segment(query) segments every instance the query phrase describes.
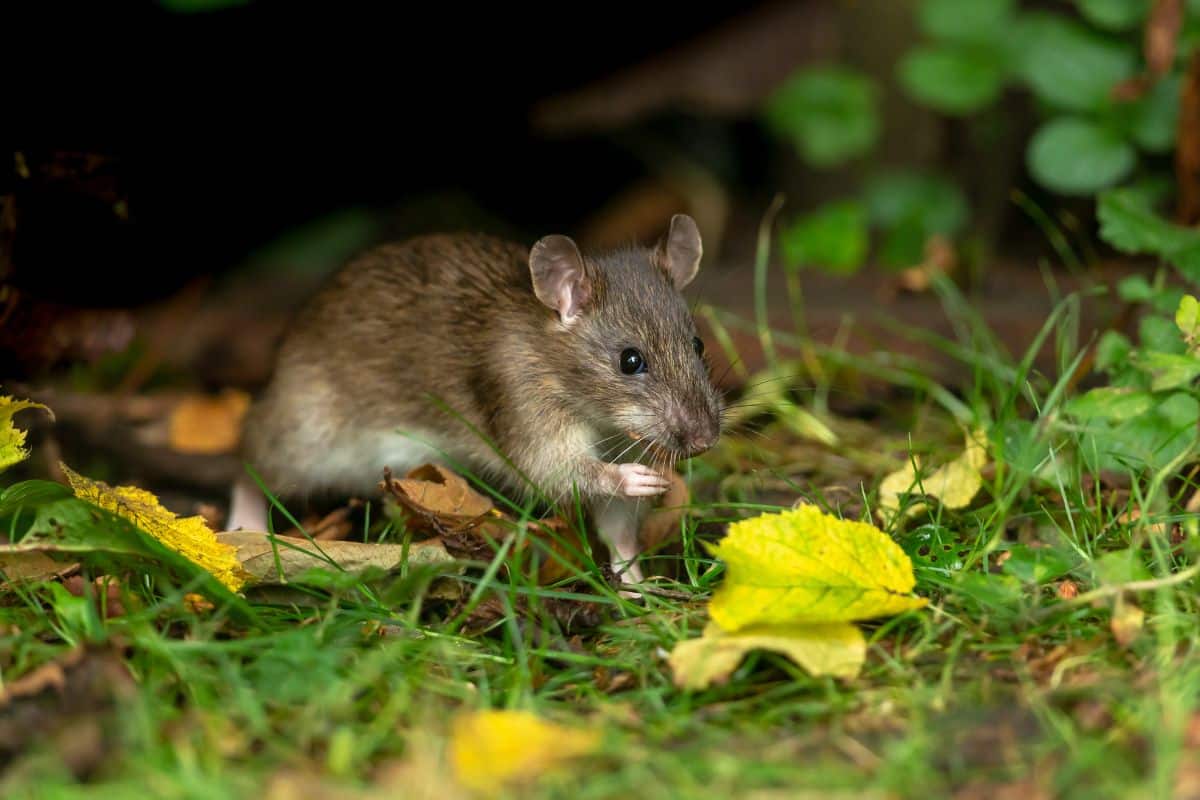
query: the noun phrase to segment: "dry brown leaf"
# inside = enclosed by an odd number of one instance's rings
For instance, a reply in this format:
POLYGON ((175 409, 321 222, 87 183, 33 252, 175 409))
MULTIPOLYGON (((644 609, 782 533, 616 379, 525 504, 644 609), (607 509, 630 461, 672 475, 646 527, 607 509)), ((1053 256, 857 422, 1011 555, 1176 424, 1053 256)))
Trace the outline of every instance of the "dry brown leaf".
MULTIPOLYGON (((497 509, 490 499, 477 492, 461 477, 441 465, 427 464, 412 470, 402 479, 392 478, 387 472, 380 486, 408 511, 424 530, 440 534, 450 552, 461 558, 487 561, 493 557, 499 544, 517 533, 522 524, 497 509)), ((557 516, 527 523, 525 548, 540 542, 550 553, 540 561, 537 577, 540 584, 552 583, 570 575, 583 565, 577 555, 583 552, 583 539, 572 524, 557 516)))
POLYGON ((15 583, 38 582, 52 580, 68 575, 79 567, 78 562, 58 561, 40 550, 0 552, 0 571, 3 575, 6 583, 15 583))
POLYGON ((430 525, 435 532, 457 531, 472 527, 495 510, 491 500, 473 489, 465 479, 443 466, 435 464, 425 464, 412 470, 403 478, 392 478, 386 473, 382 488, 389 493, 405 508, 430 525))
POLYGON ((218 542, 236 547, 236 556, 242 567, 256 583, 277 583, 290 581, 312 568, 331 569, 330 559, 347 572, 358 573, 373 568, 396 570, 406 556, 408 564, 448 564, 455 560, 438 539, 408 544, 373 544, 345 541, 320 542, 319 549, 306 539, 280 536, 272 537, 266 533, 247 531, 217 533, 218 542))
POLYGON ((217 396, 193 395, 183 398, 171 412, 168 424, 170 448, 182 453, 212 455, 234 452, 237 447, 241 434, 242 421, 250 405, 250 395, 235 389, 225 389, 217 396))

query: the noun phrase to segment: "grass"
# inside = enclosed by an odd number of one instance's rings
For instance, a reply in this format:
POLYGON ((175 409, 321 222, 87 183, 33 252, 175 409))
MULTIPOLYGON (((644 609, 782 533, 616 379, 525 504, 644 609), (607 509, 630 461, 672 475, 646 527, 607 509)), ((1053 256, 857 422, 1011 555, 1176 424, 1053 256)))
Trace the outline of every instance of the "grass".
MULTIPOLYGON (((395 577, 328 575, 298 603, 253 601, 254 622, 237 621, 223 611, 192 613, 168 578, 127 576, 120 596, 127 613, 104 620, 95 602, 48 583, 8 592, 0 609, 0 667, 8 682, 87 644, 94 654, 116 651, 133 678, 122 692, 112 680, 59 706, 21 702, 0 708, 0 752, 10 763, 0 782, 3 797, 458 797, 444 755, 452 716, 465 708, 519 708, 604 733, 601 753, 510 793, 535 797, 993 797, 1006 790, 1035 797, 1172 797, 1200 787, 1200 670, 1195 563, 1195 432, 1180 456, 1150 472, 1134 463, 1122 474, 1099 473, 1079 453, 1085 431, 1061 412, 1087 347, 1077 344, 1079 297, 1066 297, 1025 352, 1011 357, 962 298, 943 284, 943 299, 958 333, 954 342, 911 331, 968 366, 973 380, 960 394, 939 385, 925 365, 885 353, 863 359, 707 310, 708 319, 753 331, 775 353, 802 348, 822 365, 822 380, 852 372, 886 382, 907 398, 890 431, 825 419, 843 437, 831 464, 797 456, 831 451, 802 441, 778 411, 756 420, 758 435, 732 432, 719 450, 690 467, 698 498, 682 530, 681 551, 655 563, 678 577, 642 604, 620 600, 591 558, 574 579, 543 588, 522 577, 529 551, 513 546, 451 580, 463 585, 465 606, 434 599, 434 572, 416 568, 395 577), (705 625, 704 605, 723 573, 701 545, 727 522, 764 509, 762 486, 856 516, 870 514, 879 477, 917 449, 938 463, 961 449, 960 424, 988 430, 993 465, 977 502, 961 512, 935 508, 889 531, 910 553, 928 609, 871 624, 867 666, 852 682, 810 677, 779 655, 751 654, 724 686, 690 694, 674 688, 663 654, 705 625), (582 599, 599 605, 606 621, 582 631, 565 629, 552 604, 582 599), (1144 612, 1144 626, 1119 642, 1111 622, 1133 603, 1144 612), (503 612, 481 633, 465 625, 472 608, 487 600, 503 612), (1040 376, 1032 365, 1044 344, 1058 352, 1057 376, 1040 376), (40 733, 32 750, 4 744, 20 724, 40 733)), ((362 537, 373 542, 388 524, 378 513, 362 537)))

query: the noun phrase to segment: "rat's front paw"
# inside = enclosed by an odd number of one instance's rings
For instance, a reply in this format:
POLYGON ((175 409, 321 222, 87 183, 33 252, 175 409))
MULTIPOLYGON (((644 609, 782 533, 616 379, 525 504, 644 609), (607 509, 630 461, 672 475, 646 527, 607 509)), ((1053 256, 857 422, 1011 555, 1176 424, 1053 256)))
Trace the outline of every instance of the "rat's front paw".
POLYGON ((627 463, 614 466, 615 472, 615 494, 630 497, 641 497, 661 495, 666 492, 670 484, 667 478, 657 471, 638 463, 627 463))

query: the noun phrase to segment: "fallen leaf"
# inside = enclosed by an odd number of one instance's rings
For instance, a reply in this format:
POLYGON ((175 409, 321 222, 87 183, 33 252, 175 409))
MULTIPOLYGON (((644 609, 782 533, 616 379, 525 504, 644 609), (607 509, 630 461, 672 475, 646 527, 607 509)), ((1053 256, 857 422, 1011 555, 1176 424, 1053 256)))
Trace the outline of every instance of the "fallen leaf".
POLYGON ((460 716, 454 723, 449 748, 451 763, 458 781, 467 788, 485 794, 496 794, 504 785, 531 780, 568 761, 594 752, 600 744, 600 731, 570 728, 546 721, 531 713, 520 711, 481 711, 460 716))
POLYGON ((59 464, 77 497, 127 520, 163 544, 209 572, 232 592, 239 591, 247 578, 237 559, 235 547, 218 541, 215 534, 200 516, 181 518, 163 507, 153 493, 134 487, 111 487, 104 483, 83 477, 64 465, 59 464))
POLYGON ((910 595, 915 583, 911 560, 896 543, 876 527, 862 522, 840 520, 809 505, 792 510, 760 516, 730 524, 728 536, 711 549, 726 564, 727 577, 710 602, 710 617, 726 631, 736 631, 752 625, 845 622, 889 615, 925 606, 927 600, 910 595))
POLYGON ((1127 648, 1140 636, 1144 626, 1145 615, 1142 609, 1118 594, 1110 621, 1110 628, 1117 643, 1122 647, 1127 648))
POLYGON ((676 685, 684 689, 697 690, 726 681, 747 653, 753 650, 766 650, 783 654, 814 676, 830 675, 849 679, 857 675, 865 659, 866 645, 861 631, 855 625, 843 623, 757 625, 746 627, 732 633, 725 632, 718 625, 710 623, 700 638, 680 642, 670 654, 669 661, 676 685))
MULTIPOLYGON (((918 493, 937 499, 946 509, 959 509, 968 506, 983 485, 981 471, 987 462, 986 435, 981 429, 966 433, 964 451, 962 455, 919 480, 917 474, 920 463, 915 459, 883 479, 879 489, 879 512, 882 519, 889 523, 900 511, 903 495, 918 493)), ((919 513, 927 507, 925 503, 915 502, 905 507, 904 516, 909 517, 919 513)))
POLYGON ((383 489, 391 493, 404 507, 433 526, 433 530, 437 532, 462 530, 475 524, 493 511, 494 505, 491 500, 473 489, 465 479, 443 466, 435 464, 425 464, 412 470, 403 478, 385 478, 383 489))
POLYGON ((78 568, 79 563, 58 561, 41 551, 0 551, 0 573, 3 573, 6 583, 21 584, 53 580, 64 576, 78 568))
POLYGON ((250 395, 235 389, 225 389, 217 396, 191 395, 184 398, 173 408, 168 421, 168 437, 170 448, 181 453, 214 455, 234 452, 240 440, 242 423, 250 404, 250 395))
POLYGON ((418 530, 438 534, 452 554, 467 559, 487 561, 493 557, 499 545, 524 529, 523 543, 516 550, 539 546, 545 551, 538 567, 537 580, 542 585, 563 579, 582 569, 582 553, 586 551, 583 537, 570 522, 558 516, 519 522, 496 508, 490 499, 475 491, 466 480, 441 465, 427 464, 410 471, 403 479, 395 479, 386 471, 381 487, 411 514, 418 530))
POLYGON ((233 531, 216 534, 216 540, 223 546, 232 548, 249 584, 287 582, 314 568, 343 570, 355 575, 373 567, 388 571, 397 569, 402 565, 453 563, 455 559, 437 539, 411 543, 406 547, 402 544, 375 544, 347 541, 320 542, 316 547, 308 539, 248 531, 233 531))
POLYGON ((0 471, 29 457, 29 451, 24 447, 27 432, 14 427, 13 416, 20 411, 32 408, 39 408, 47 412, 53 420, 53 412, 47 407, 41 404, 25 400, 17 400, 10 396, 0 396, 0 471))

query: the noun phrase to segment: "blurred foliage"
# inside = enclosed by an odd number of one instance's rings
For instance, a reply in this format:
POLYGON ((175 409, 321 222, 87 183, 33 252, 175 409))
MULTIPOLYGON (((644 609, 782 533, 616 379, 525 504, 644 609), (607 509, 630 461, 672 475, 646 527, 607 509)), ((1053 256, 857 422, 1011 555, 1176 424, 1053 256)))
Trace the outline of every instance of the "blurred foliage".
MULTIPOLYGON (((1172 41, 1170 24, 1151 18, 1146 0, 1078 0, 1056 12, 1023 8, 1014 0, 923 0, 914 11, 921 40, 894 65, 898 85, 912 101, 972 126, 1003 116, 997 104, 1008 91, 1029 96, 1042 120, 1025 145, 1025 165, 1032 180, 1052 193, 1087 197, 1128 184, 1126 188, 1098 197, 1104 239, 1127 253, 1153 253, 1171 261, 1189 278, 1200 277, 1200 241, 1195 233, 1161 220, 1155 209, 1164 198, 1144 189, 1165 167, 1159 157, 1173 152, 1177 133, 1183 68, 1200 38, 1200 0, 1187 0, 1180 29, 1172 41), (1156 37, 1145 33, 1147 25, 1157 25, 1156 37)), ((968 230, 969 211, 964 190, 944 178, 911 171, 885 176, 868 167, 863 185, 843 202, 795 218, 781 236, 782 251, 792 266, 814 266, 845 274, 865 262, 871 246, 861 245, 868 229, 879 237, 878 261, 899 269, 920 263, 930 235, 959 236, 968 230), (853 202, 867 209, 865 221, 831 214, 830 208, 846 209, 853 202)), ((881 127, 874 101, 881 91, 869 77, 849 69, 825 67, 802 69, 770 100, 765 114, 770 129, 796 144, 800 157, 812 167, 827 168, 870 157, 881 127)))
POLYGON ((768 101, 765 114, 768 126, 778 135, 791 141, 807 162, 818 167, 830 167, 867 153, 875 144, 879 136, 878 89, 869 78, 853 70, 839 67, 816 67, 800 71, 781 86, 768 101))

